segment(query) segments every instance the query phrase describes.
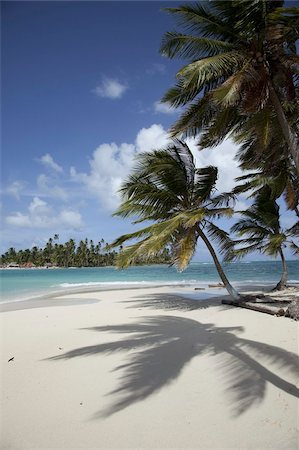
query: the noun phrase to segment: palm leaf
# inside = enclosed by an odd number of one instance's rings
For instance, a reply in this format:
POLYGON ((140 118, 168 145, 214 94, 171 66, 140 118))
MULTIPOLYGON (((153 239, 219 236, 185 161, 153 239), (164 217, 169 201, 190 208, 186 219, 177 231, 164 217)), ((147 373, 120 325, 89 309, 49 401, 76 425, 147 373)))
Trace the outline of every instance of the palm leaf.
POLYGON ((207 56, 212 56, 232 49, 233 48, 232 44, 218 40, 195 36, 179 33, 174 31, 165 33, 162 40, 160 51, 161 54, 170 58, 177 57, 191 59, 196 59, 207 56))
POLYGON ((233 241, 229 238, 229 233, 216 226, 216 225, 211 222, 208 222, 206 227, 208 232, 208 234, 212 241, 216 241, 216 242, 221 254, 226 254, 232 249, 233 245, 233 241))
POLYGON ((229 52, 201 59, 193 62, 183 67, 177 74, 177 76, 182 86, 182 89, 188 91, 195 91, 199 93, 206 83, 214 82, 219 80, 223 77, 232 75, 237 70, 243 66, 244 62, 244 57, 242 53, 235 51, 229 51, 229 52))
POLYGON ((176 240, 172 247, 172 263, 176 266, 179 271, 185 270, 193 256, 196 248, 197 239, 196 228, 192 228, 184 229, 179 235, 176 240))
POLYGON ((204 3, 197 3, 193 4, 189 4, 180 6, 176 8, 165 8, 166 11, 177 17, 179 24, 184 27, 188 31, 193 31, 204 37, 219 37, 224 40, 230 42, 236 42, 239 38, 237 34, 233 31, 231 27, 222 20, 212 8, 208 8, 204 3))

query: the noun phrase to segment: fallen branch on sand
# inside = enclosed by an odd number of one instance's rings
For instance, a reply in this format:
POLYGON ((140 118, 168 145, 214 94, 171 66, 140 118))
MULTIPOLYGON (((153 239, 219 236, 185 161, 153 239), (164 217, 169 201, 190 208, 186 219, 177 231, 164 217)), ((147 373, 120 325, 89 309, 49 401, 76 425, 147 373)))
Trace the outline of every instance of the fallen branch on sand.
POLYGON ((295 320, 299 320, 299 304, 298 289, 294 288, 289 288, 289 289, 279 293, 269 295, 259 294, 250 294, 244 295, 240 301, 228 299, 222 300, 222 304, 230 305, 268 314, 272 315, 289 317, 295 320))
POLYGON ((284 316, 289 317, 295 320, 299 320, 299 300, 298 298, 294 300, 293 300, 288 307, 286 312, 284 316))
POLYGON ((248 309, 272 315, 283 316, 285 315, 285 310, 282 308, 277 308, 261 306, 247 301, 240 301, 240 302, 232 300, 222 300, 222 304, 225 304, 234 306, 248 309))

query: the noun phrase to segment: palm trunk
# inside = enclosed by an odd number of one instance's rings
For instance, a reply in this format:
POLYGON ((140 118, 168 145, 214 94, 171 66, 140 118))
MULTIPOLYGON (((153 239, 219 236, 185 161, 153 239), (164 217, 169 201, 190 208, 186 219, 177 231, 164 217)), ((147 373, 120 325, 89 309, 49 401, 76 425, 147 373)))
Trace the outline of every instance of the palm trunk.
POLYGON ((271 82, 269 84, 269 93, 270 99, 275 110, 277 115, 277 118, 281 127, 281 129, 289 149, 291 155, 296 167, 299 176, 299 160, 298 141, 295 135, 292 131, 287 120, 279 99, 271 82))
POLYGON ((275 291, 277 290, 281 290, 285 288, 286 288, 288 275, 287 266, 286 262, 282 249, 280 249, 279 254, 280 252, 281 260, 282 260, 283 272, 281 278, 281 279, 278 284, 277 284, 273 290, 275 291))
POLYGON ((212 257, 220 278, 222 281, 226 289, 230 295, 234 300, 241 300, 241 296, 234 288, 230 283, 225 274, 220 263, 216 254, 210 242, 206 236, 200 228, 198 226, 198 233, 199 235, 206 245, 212 257))

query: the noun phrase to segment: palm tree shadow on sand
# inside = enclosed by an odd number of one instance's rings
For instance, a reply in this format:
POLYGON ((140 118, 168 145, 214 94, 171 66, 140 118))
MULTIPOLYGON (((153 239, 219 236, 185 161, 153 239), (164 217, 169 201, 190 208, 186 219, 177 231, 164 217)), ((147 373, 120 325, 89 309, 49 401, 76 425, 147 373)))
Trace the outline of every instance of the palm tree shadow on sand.
POLYGON ((217 370, 221 370, 221 381, 229 396, 229 403, 234 416, 241 414, 254 405, 263 401, 266 392, 267 382, 293 396, 299 398, 299 389, 293 384, 285 380, 263 365, 275 369, 283 367, 293 379, 297 376, 299 367, 297 355, 286 351, 275 346, 237 337, 235 333, 243 332, 243 327, 218 327, 212 324, 204 324, 186 317, 160 316, 140 318, 138 323, 94 327, 86 329, 95 332, 106 332, 125 335, 124 339, 107 343, 78 348, 48 359, 53 360, 64 360, 101 354, 110 354, 118 352, 127 352, 126 363, 115 368, 120 373, 118 387, 107 395, 112 397, 112 403, 108 408, 95 414, 95 418, 107 417, 126 408, 136 402, 142 401, 167 385, 177 378, 184 368, 193 358, 204 354, 209 355, 221 355, 221 363, 217 365, 217 370))
POLYGON ((230 296, 224 295, 210 294, 202 291, 199 295, 196 293, 188 295, 187 293, 180 294, 168 293, 159 294, 161 293, 154 294, 152 293, 134 297, 129 300, 121 301, 120 303, 126 304, 129 309, 143 308, 150 309, 158 309, 172 311, 172 310, 181 311, 191 311, 205 309, 212 307, 217 307, 224 310, 228 307, 221 304, 221 300, 230 296))

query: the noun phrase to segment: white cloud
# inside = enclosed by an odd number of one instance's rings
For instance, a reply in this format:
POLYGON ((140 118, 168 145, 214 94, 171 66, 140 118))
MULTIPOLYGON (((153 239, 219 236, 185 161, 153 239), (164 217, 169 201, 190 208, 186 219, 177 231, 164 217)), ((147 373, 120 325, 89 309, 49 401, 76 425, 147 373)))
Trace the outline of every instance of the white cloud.
POLYGON ((67 192, 61 187, 55 184, 53 184, 53 180, 49 177, 44 174, 40 174, 37 178, 37 185, 40 195, 47 195, 45 196, 56 198, 64 201, 68 200, 69 196, 67 192))
MULTIPOLYGON (((160 124, 154 124, 148 128, 142 128, 137 134, 134 144, 123 143, 119 145, 115 143, 105 144, 100 145, 94 152, 89 162, 90 166, 90 171, 83 173, 79 173, 73 166, 70 170, 70 175, 73 181, 84 185, 89 193, 93 196, 97 198, 101 206, 110 212, 116 209, 119 204, 120 199, 118 191, 124 179, 128 176, 134 165, 134 158, 141 152, 165 147, 170 141, 167 131, 160 124)), ((218 177, 218 181, 216 186, 219 192, 227 192, 231 190, 235 184, 234 179, 242 173, 238 167, 237 163, 234 159, 237 148, 235 144, 228 140, 224 142, 218 147, 214 149, 198 150, 195 139, 189 139, 187 142, 195 157, 196 167, 204 167, 210 165, 217 166, 219 171, 218 177)))
POLYGON ((16 212, 16 213, 6 217, 6 222, 9 226, 10 225, 18 227, 30 227, 31 225, 30 219, 28 215, 25 215, 19 212, 16 212))
POLYGON ((238 167, 237 161, 234 160, 236 152, 238 148, 232 141, 226 140, 217 147, 203 150, 199 150, 197 144, 196 146, 197 139, 187 139, 186 142, 190 148, 195 158, 197 167, 204 167, 210 165, 218 167, 218 178, 216 187, 219 192, 229 192, 236 184, 234 180, 235 178, 245 174, 238 167))
POLYGON ((40 197, 34 197, 28 208, 29 212, 32 216, 36 215, 47 215, 50 211, 49 212, 49 207, 47 203, 39 198, 40 197))
POLYGON ((101 84, 96 87, 93 91, 96 95, 100 97, 114 99, 118 99, 122 97, 124 93, 128 88, 127 85, 120 83, 117 79, 107 78, 103 78, 101 84))
POLYGON ((77 173, 76 168, 71 168, 70 174, 73 180, 83 183, 91 194, 98 198, 102 207, 110 211, 116 208, 119 202, 119 197, 117 192, 120 187, 123 177, 127 176, 131 167, 134 155, 136 153, 133 145, 125 144, 118 146, 114 143, 109 144, 101 144, 94 152, 92 158, 89 162, 90 166, 90 173, 77 173))
POLYGON ((159 101, 155 101, 157 102, 154 102, 154 110, 156 113, 169 114, 175 114, 179 112, 179 108, 176 108, 172 107, 167 103, 163 103, 159 101))
POLYGON ((62 210, 58 216, 58 217, 57 221, 60 226, 77 230, 82 228, 83 224, 82 218, 80 213, 78 211, 68 210, 62 210))
POLYGON ((56 227, 59 228, 66 228, 75 230, 81 228, 83 225, 81 214, 77 211, 70 209, 63 209, 58 212, 54 211, 53 207, 43 200, 35 196, 28 206, 27 213, 17 212, 7 216, 6 215, 5 222, 9 225, 21 228, 37 228, 35 229, 56 227))
POLYGON ((53 170, 56 172, 61 173, 63 172, 63 168, 56 163, 53 158, 49 153, 44 154, 39 160, 44 166, 53 170))
POLYGON ((14 181, 6 188, 6 192, 14 197, 19 200, 20 199, 20 195, 22 192, 24 188, 24 184, 20 181, 14 181))
POLYGON ((119 145, 115 143, 105 144, 100 145, 93 153, 92 159, 89 160, 90 168, 89 173, 78 173, 73 166, 70 170, 70 175, 73 180, 82 184, 86 187, 90 194, 97 198, 103 208, 109 211, 115 210, 119 203, 120 199, 118 191, 123 181, 129 174, 134 164, 134 159, 137 154, 143 151, 149 151, 155 148, 160 148, 166 145, 168 141, 167 133, 161 125, 154 124, 150 127, 141 129, 138 133, 134 144, 123 143, 119 145))
POLYGON ((166 130, 164 130, 163 126, 159 124, 154 124, 148 128, 143 128, 138 132, 135 143, 137 152, 150 151, 154 149, 158 149, 167 145, 170 141, 169 137, 166 130))

